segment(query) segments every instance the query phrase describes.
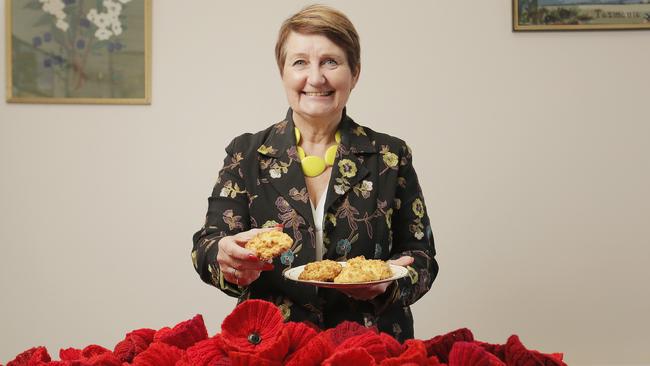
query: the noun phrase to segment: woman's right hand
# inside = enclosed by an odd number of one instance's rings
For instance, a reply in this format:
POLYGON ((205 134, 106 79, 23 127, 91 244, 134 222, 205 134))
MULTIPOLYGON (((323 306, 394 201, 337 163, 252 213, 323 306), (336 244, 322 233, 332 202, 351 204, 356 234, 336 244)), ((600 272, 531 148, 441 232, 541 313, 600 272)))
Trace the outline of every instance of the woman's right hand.
POLYGON ((235 235, 223 237, 218 243, 218 248, 217 263, 224 277, 227 281, 240 286, 247 286, 261 276, 261 271, 273 270, 273 264, 262 261, 258 258, 249 250, 244 248, 245 244, 259 233, 276 230, 282 230, 282 225, 270 228, 258 228, 239 233, 235 235))

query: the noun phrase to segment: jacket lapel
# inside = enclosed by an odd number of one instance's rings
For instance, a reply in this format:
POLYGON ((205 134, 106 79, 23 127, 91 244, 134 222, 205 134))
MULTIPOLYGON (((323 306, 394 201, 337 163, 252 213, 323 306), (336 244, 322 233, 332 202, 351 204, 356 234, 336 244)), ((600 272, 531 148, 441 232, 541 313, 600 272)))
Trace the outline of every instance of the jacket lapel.
MULTIPOLYGON (((313 217, 305 180, 296 151, 296 142, 292 117, 292 111, 290 108, 286 118, 274 126, 263 144, 257 150, 260 155, 260 179, 265 179, 284 199, 297 213, 305 219, 307 225, 313 228, 313 217)), ((281 204, 276 200, 276 207, 282 211, 281 204)))
POLYGON ((365 130, 346 115, 344 108, 343 117, 339 129, 341 132, 341 143, 337 152, 337 156, 332 169, 324 212, 327 213, 333 204, 346 198, 352 188, 368 176, 370 172, 365 166, 365 160, 377 152, 374 145, 366 134, 365 130))

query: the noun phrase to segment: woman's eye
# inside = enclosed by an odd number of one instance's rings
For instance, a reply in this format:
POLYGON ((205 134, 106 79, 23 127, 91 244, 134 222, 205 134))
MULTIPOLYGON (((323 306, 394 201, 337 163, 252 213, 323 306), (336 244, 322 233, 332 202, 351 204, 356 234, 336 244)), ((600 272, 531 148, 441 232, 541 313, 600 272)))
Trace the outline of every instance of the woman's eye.
POLYGON ((293 62, 293 66, 301 66, 306 64, 304 60, 297 60, 293 62))
POLYGON ((330 66, 334 66, 338 65, 337 61, 333 59, 328 59, 324 61, 324 64, 330 66))

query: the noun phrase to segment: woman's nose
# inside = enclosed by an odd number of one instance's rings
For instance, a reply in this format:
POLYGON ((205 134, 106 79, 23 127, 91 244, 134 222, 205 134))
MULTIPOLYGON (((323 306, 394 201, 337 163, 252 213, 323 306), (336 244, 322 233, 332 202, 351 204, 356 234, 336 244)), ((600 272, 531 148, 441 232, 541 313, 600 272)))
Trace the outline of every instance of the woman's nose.
POLYGON ((310 85, 321 85, 325 83, 325 77, 319 65, 312 65, 309 69, 308 76, 308 80, 307 80, 310 85))

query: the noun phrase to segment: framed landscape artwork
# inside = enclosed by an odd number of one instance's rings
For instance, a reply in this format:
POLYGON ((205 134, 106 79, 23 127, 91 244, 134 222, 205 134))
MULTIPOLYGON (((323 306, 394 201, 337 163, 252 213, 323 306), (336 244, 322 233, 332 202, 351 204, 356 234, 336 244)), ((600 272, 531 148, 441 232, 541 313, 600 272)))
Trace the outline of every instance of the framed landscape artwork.
POLYGON ((104 104, 151 104, 151 0, 5 0, 6 25, 7 101, 17 103, 81 103, 104 104))
POLYGON ((645 29, 650 29, 650 0, 513 0, 513 31, 572 30, 645 29))

